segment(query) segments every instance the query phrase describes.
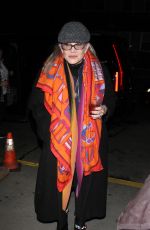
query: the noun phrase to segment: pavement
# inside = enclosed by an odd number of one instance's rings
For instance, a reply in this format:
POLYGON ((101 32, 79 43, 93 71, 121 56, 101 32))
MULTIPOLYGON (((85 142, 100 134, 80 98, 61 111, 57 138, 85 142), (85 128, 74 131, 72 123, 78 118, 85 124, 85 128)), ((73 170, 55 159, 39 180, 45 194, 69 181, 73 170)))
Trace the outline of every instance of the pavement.
MULTIPOLYGON (((99 220, 94 220, 87 222, 88 229, 91 230, 117 230, 117 219, 129 201, 133 199, 143 185, 144 181, 150 173, 150 153, 149 135, 150 127, 150 106, 137 104, 133 114, 129 116, 123 121, 114 123, 109 131, 110 146, 109 161, 108 193, 107 196, 107 213, 106 218, 99 220)), ((21 167, 19 171, 13 172, 9 171, 3 176, 4 171, 0 170, 0 230, 27 230, 56 230, 56 223, 48 224, 43 224, 37 221, 34 209, 34 191, 39 158, 41 152, 35 135, 32 129, 31 123, 28 120, 24 121, 6 121, 0 126, 4 134, 4 138, 0 138, 0 162, 2 163, 5 151, 5 133, 12 131, 16 155, 18 160, 21 164, 21 167)), ((74 194, 72 194, 69 206, 69 230, 73 230, 74 214, 74 194)))

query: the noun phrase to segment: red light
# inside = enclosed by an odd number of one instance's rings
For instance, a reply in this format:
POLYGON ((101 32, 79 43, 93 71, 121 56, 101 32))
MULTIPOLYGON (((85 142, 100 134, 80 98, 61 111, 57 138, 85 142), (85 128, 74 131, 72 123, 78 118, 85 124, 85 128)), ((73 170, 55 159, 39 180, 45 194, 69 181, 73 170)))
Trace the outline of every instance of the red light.
MULTIPOLYGON (((118 65, 119 68, 118 73, 118 78, 119 88, 122 89, 123 89, 123 73, 124 75, 123 70, 121 63, 117 50, 116 45, 114 44, 112 44, 112 46, 114 50, 118 65)), ((116 79, 115 80, 116 82, 116 79)))
POLYGON ((116 72, 115 77, 115 92, 118 92, 118 72, 116 72))

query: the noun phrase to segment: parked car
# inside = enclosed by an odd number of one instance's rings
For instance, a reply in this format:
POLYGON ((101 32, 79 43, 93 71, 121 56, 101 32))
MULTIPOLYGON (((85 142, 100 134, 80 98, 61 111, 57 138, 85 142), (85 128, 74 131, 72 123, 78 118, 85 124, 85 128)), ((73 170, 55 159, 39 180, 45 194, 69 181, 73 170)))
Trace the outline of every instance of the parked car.
POLYGON ((97 55, 101 61, 101 62, 105 63, 110 73, 111 78, 114 90, 116 94, 117 98, 117 104, 115 112, 115 117, 120 120, 125 119, 126 115, 129 111, 129 110, 133 110, 134 97, 133 96, 133 89, 132 68, 128 56, 128 42, 124 38, 117 36, 107 35, 103 34, 99 35, 100 34, 92 35, 92 40, 91 42, 97 53, 97 55))

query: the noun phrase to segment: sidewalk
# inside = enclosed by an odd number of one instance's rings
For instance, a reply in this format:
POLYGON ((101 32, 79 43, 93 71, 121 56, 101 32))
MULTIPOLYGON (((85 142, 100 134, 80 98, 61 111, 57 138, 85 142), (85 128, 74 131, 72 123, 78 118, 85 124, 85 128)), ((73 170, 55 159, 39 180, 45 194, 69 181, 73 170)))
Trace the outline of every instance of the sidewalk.
MULTIPOLYGON (((56 223, 48 224, 43 224, 37 221, 34 210, 34 191, 37 169, 37 167, 32 167, 23 165, 20 172, 12 172, 0 182, 0 215, 1 219, 0 224, 0 229, 5 230, 16 230, 14 229, 23 230, 48 230, 56 230, 56 223)), ((108 187, 107 217, 102 220, 94 220, 87 223, 89 230, 95 230, 99 229, 106 230, 116 230, 116 220, 120 213, 128 202, 133 198, 138 190, 138 188, 131 187, 110 183, 109 182, 108 187)), ((73 226, 74 218, 73 214, 74 210, 74 194, 72 194, 70 203, 69 208, 69 229, 73 230, 73 226)))
MULTIPOLYGON (((150 156, 149 133, 150 128, 149 115, 146 110, 147 120, 143 121, 141 118, 141 114, 138 114, 139 121, 131 124, 125 123, 118 126, 114 127, 110 134, 110 145, 111 147, 109 157, 109 174, 107 212, 106 218, 102 220, 94 220, 87 223, 89 230, 116 230, 116 221, 118 216, 130 200, 135 196, 139 189, 138 185, 142 184, 149 173, 149 160, 150 156)), ((36 139, 35 135, 32 130, 29 122, 16 123, 8 122, 9 123, 4 123, 2 129, 5 134, 10 131, 13 133, 15 150, 17 155, 17 159, 22 161, 22 166, 20 172, 9 172, 9 174, 0 181, 0 215, 1 219, 0 224, 0 229, 5 230, 49 230, 56 230, 56 223, 50 224, 42 224, 37 221, 34 210, 34 191, 39 157, 41 152, 36 139)), ((73 217, 74 209, 74 194, 72 194, 69 209, 70 209, 69 216, 69 230, 73 230, 74 215, 73 217)), ((0 161, 2 161, 4 152, 5 143, 5 139, 0 139, 0 161)))

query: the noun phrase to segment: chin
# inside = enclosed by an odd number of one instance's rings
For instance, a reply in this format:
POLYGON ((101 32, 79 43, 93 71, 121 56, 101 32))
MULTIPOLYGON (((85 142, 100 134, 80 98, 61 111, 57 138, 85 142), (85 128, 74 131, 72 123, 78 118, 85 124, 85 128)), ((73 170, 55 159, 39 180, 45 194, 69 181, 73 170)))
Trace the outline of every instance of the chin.
POLYGON ((68 60, 68 63, 71 64, 75 64, 79 61, 72 60, 68 60))
POLYGON ((71 64, 78 64, 83 60, 68 60, 68 63, 71 64))

